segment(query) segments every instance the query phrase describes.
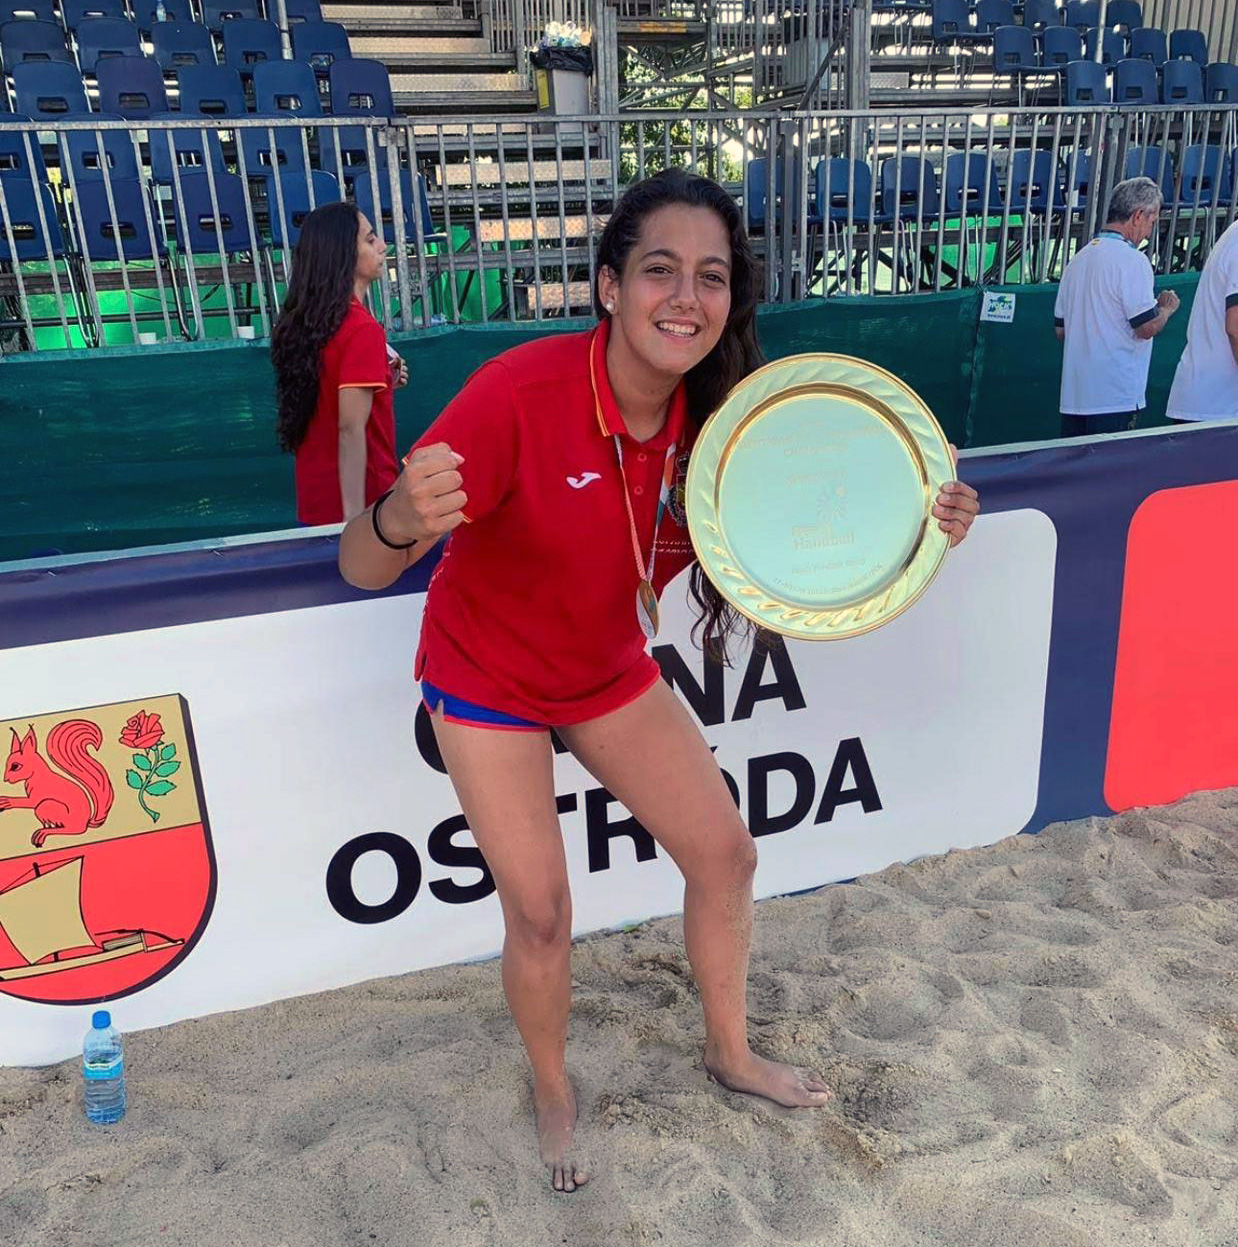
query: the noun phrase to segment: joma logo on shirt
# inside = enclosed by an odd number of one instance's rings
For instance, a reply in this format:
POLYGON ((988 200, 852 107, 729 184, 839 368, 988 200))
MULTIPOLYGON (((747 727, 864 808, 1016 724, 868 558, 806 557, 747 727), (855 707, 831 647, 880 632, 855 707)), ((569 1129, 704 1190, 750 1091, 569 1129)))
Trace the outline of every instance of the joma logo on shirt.
POLYGON ((574 489, 582 489, 593 481, 601 479, 600 473, 586 471, 578 478, 570 475, 566 477, 567 483, 574 489))

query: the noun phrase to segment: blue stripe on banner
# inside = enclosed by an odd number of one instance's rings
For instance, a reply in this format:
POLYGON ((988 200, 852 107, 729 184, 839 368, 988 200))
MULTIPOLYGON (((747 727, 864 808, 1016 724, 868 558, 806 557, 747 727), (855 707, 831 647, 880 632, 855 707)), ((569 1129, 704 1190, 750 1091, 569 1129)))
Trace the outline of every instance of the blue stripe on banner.
POLYGON ((393 586, 378 593, 351 588, 340 576, 337 564, 338 537, 292 535, 278 540, 181 549, 163 553, 84 562, 78 558, 0 574, 0 649, 341 603, 424 592, 441 550, 433 549, 393 586))

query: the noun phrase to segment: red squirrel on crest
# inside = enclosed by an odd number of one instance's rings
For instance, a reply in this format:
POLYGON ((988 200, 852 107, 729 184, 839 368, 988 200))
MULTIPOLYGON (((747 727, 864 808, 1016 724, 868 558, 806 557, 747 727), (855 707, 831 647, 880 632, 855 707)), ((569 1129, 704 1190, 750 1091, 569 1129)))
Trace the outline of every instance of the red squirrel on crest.
POLYGON ((65 774, 58 773, 41 754, 33 726, 22 739, 11 729, 12 743, 3 778, 6 784, 24 784, 25 798, 0 796, 0 812, 11 809, 32 809, 42 826, 32 837, 32 844, 40 849, 49 835, 82 835, 87 829, 101 827, 113 803, 114 791, 105 769, 87 751, 88 747, 98 749, 102 743, 102 733, 97 725, 77 718, 58 723, 48 735, 46 743, 48 756, 65 774))

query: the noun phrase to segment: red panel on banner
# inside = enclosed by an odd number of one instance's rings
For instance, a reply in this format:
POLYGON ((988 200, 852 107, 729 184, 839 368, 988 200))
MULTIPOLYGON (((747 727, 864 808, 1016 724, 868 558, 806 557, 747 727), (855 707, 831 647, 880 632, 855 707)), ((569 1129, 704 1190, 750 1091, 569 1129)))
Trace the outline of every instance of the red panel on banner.
POLYGON ((1105 783, 1105 799, 1114 810, 1171 802, 1191 792, 1238 786, 1238 645, 1238 577, 1234 577, 1234 538, 1238 530, 1238 481, 1163 490, 1148 497, 1132 518, 1129 534, 1105 783))

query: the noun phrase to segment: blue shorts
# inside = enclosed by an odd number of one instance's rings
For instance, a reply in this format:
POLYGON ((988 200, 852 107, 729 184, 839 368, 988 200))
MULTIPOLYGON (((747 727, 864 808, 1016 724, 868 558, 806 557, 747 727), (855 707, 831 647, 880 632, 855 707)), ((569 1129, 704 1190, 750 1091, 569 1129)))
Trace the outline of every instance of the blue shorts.
POLYGON ((514 731, 549 731, 546 725, 494 710, 445 693, 424 679, 421 684, 423 701, 428 711, 433 714, 441 707, 445 721, 480 728, 514 731))

